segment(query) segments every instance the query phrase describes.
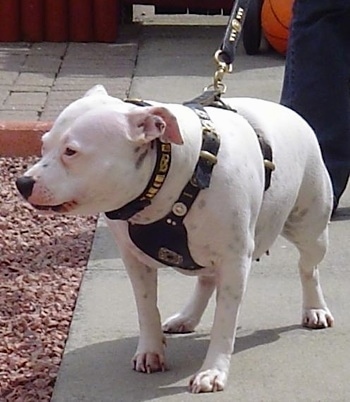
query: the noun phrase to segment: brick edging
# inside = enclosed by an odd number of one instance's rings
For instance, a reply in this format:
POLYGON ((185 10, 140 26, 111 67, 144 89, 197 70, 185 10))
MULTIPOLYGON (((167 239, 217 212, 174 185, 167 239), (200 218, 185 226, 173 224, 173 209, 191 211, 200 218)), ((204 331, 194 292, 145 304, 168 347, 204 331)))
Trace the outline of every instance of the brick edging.
POLYGON ((40 155, 41 147, 41 138, 44 133, 50 130, 52 126, 52 122, 32 122, 0 121, 0 157, 14 157, 21 156, 40 155))

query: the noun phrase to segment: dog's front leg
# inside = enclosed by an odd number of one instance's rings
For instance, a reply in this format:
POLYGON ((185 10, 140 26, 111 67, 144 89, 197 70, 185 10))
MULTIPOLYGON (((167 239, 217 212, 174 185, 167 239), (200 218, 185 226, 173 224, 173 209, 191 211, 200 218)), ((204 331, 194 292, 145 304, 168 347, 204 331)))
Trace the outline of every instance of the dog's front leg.
POLYGON ((164 322, 162 327, 164 332, 171 333, 186 333, 194 331, 201 318, 216 285, 216 278, 213 276, 199 276, 193 294, 188 302, 180 312, 170 317, 164 322))
POLYGON ((210 345, 204 362, 199 372, 192 377, 190 381, 190 389, 192 393, 209 392, 213 392, 223 390, 227 381, 233 349, 239 312, 251 264, 251 260, 248 256, 239 258, 236 255, 236 259, 232 259, 223 264, 217 277, 217 292, 216 307, 213 328, 212 328, 210 345))
POLYGON ((165 342, 161 327, 160 316, 157 306, 157 270, 149 267, 135 259, 130 253, 124 251, 122 254, 124 263, 131 281, 134 292, 138 313, 140 331, 140 335, 137 349, 132 361, 134 370, 141 372, 148 373, 165 370, 165 365, 164 350, 165 342))

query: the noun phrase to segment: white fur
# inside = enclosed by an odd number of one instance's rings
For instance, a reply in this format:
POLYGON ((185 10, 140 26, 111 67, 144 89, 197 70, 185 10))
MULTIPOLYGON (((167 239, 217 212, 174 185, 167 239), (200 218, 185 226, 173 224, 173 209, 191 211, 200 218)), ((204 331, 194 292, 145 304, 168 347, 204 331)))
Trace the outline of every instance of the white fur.
MULTIPOLYGON (((302 118, 287 108, 270 102, 254 99, 238 98, 224 100, 239 113, 213 108, 206 108, 221 139, 218 163, 214 168, 210 188, 202 191, 185 219, 191 253, 195 261, 207 268, 191 273, 199 276, 193 296, 181 312, 163 322, 163 330, 170 332, 193 331, 199 322, 213 291, 217 291, 216 309, 209 348, 203 366, 191 379, 190 388, 193 393, 223 390, 226 384, 235 337, 238 316, 252 261, 266 253, 280 233, 296 245, 300 253, 299 268, 303 292, 302 325, 315 328, 332 326, 333 318, 324 301, 316 266, 323 259, 328 243, 327 228, 332 206, 332 189, 314 133, 302 118), (256 133, 264 137, 271 146, 276 169, 273 173, 270 188, 264 193, 264 167, 256 133)), ((55 123, 51 131, 44 136, 42 159, 25 173, 36 181, 28 201, 37 206, 63 204, 62 212, 77 214, 90 214, 119 208, 140 194, 149 180, 155 161, 155 151, 151 146, 151 140, 157 137, 172 143, 173 152, 171 169, 163 187, 150 206, 132 218, 131 222, 146 223, 158 220, 171 210, 172 205, 191 176, 198 158, 202 139, 199 119, 189 108, 173 104, 142 108, 109 97, 103 87, 99 86, 64 110, 55 123), (141 168, 136 167, 139 152, 147 152, 141 168), (76 155, 70 155, 72 148, 76 155)), ((140 324, 140 339, 133 361, 134 369, 146 373, 165 369, 164 344, 162 328, 156 301, 157 268, 161 265, 134 247, 128 235, 126 222, 108 220, 108 224, 117 242, 134 289, 140 324)))

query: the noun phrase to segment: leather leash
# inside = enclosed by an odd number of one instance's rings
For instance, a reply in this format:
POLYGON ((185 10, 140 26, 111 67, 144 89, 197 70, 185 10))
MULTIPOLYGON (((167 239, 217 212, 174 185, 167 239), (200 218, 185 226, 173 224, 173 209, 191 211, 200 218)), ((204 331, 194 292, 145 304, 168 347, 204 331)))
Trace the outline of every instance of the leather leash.
POLYGON ((214 77, 214 83, 205 89, 212 87, 221 94, 225 93, 226 87, 222 82, 225 73, 231 73, 233 69, 233 64, 235 57, 237 47, 242 30, 247 11, 249 6, 250 0, 234 0, 233 6, 231 12, 225 33, 223 40, 219 49, 215 52, 214 59, 217 65, 217 68, 214 77))

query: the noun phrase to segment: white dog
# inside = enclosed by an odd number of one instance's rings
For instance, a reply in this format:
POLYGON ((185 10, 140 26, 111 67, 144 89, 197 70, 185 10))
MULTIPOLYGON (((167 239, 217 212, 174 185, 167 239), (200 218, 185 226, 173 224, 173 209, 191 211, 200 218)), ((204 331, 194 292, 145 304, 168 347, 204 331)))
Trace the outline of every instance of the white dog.
POLYGON ((252 261, 262 257, 280 233, 296 246, 300 253, 299 270, 303 292, 302 325, 312 328, 325 328, 333 325, 333 318, 324 300, 316 266, 324 257, 328 244, 327 228, 332 206, 332 188, 314 133, 304 120, 291 110, 271 102, 247 98, 224 99, 238 113, 215 107, 205 107, 211 121, 203 127, 217 133, 221 141, 216 160, 215 152, 202 149, 203 122, 191 108, 183 105, 154 103, 150 106, 135 105, 110 97, 102 86, 95 86, 83 97, 70 105, 61 113, 50 131, 43 136, 42 159, 17 180, 18 190, 36 209, 57 213, 90 214, 109 212, 107 221, 116 240, 134 289, 140 323, 140 339, 132 362, 136 371, 149 373, 165 369, 163 332, 189 332, 197 326, 212 294, 216 290, 216 307, 209 348, 201 369, 190 380, 190 390, 194 393, 223 390, 227 381, 240 307, 252 261), (157 267, 171 264, 185 274, 199 275, 193 295, 183 310, 161 324, 156 298, 157 267), (266 182, 263 153, 259 145, 258 136, 271 148, 274 168, 268 190, 264 191, 266 182), (200 186, 193 175, 200 155, 209 172, 204 173, 208 184, 200 186), (186 193, 189 184, 192 192, 199 188, 197 196, 186 193), (145 241, 143 245, 135 246, 136 239, 145 241), (184 242, 184 253, 176 247, 184 242), (144 251, 148 246, 153 250, 147 255, 144 251), (178 232, 183 236, 187 243, 178 238, 178 232))

